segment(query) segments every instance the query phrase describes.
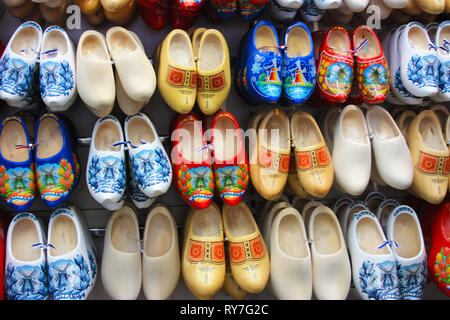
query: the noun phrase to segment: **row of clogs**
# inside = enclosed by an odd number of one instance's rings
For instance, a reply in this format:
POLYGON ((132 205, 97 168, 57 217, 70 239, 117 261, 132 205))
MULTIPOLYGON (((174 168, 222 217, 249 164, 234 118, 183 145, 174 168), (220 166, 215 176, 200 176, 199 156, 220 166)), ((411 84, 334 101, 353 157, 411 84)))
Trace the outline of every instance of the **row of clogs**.
POLYGON ((126 25, 130 23, 134 17, 136 12, 137 4, 137 0, 126 0, 122 1, 110 0, 75 0, 75 3, 80 9, 86 19, 91 25, 96 26, 101 25, 106 20, 119 25, 126 25))
POLYGON ((48 235, 44 230, 41 220, 32 213, 26 212, 16 215, 9 224, 6 239, 4 278, 6 296, 10 300, 85 300, 91 292, 97 279, 97 252, 83 215, 74 207, 64 207, 56 209, 51 215, 48 226, 48 235))
POLYGON ((136 300, 142 288, 145 297, 150 300, 164 300, 169 298, 178 284, 181 270, 177 227, 174 219, 167 207, 158 204, 151 208, 147 216, 142 240, 140 234, 137 214, 132 207, 125 205, 111 215, 107 223, 106 227, 101 265, 101 277, 103 286, 109 297, 115 300, 136 300))
POLYGON ((450 55, 447 41, 444 34, 448 33, 450 26, 449 21, 445 21, 440 24, 434 23, 430 24, 426 27, 416 22, 412 22, 408 24, 391 30, 384 35, 383 42, 383 46, 388 57, 389 65, 391 72, 390 76, 391 94, 386 100, 393 104, 421 105, 425 99, 431 99, 438 102, 450 101, 450 97, 448 79, 448 70, 450 63, 450 55))
POLYGON ((94 126, 87 163, 86 178, 88 189, 92 197, 110 211, 118 210, 123 205, 127 187, 131 189, 137 187, 137 192, 141 193, 143 199, 133 197, 138 208, 148 207, 158 196, 167 192, 172 181, 172 170, 170 161, 153 124, 146 115, 139 113, 132 116, 128 116, 125 120, 123 130, 119 120, 112 116, 99 118, 94 126), (127 162, 130 169, 127 175, 127 162), (128 152, 128 159, 125 153, 126 148, 128 152))
POLYGON ((155 54, 155 64, 157 72, 159 92, 169 107, 179 113, 184 114, 191 112, 196 102, 202 112, 207 115, 214 114, 223 106, 227 99, 231 86, 230 59, 228 45, 222 33, 215 29, 197 28, 192 34, 192 40, 184 30, 176 29, 170 32, 158 47, 155 54))
POLYGON ((28 210, 38 192, 41 198, 47 206, 54 207, 64 203, 78 184, 80 173, 80 166, 78 157, 76 153, 75 144, 71 127, 67 120, 56 114, 46 113, 39 117, 37 121, 30 115, 20 113, 12 116, 7 116, 2 119, 0 126, 1 153, 0 158, 0 196, 11 208, 17 211, 28 210))

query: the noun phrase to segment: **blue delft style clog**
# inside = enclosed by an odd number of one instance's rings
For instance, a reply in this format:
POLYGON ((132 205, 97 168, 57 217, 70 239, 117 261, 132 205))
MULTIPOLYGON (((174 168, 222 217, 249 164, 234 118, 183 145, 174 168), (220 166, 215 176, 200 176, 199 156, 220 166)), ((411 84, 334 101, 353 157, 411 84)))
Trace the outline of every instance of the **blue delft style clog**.
POLYGON ((261 103, 278 101, 282 90, 281 72, 282 64, 282 56, 279 49, 280 48, 276 30, 272 23, 266 20, 261 20, 251 30, 248 36, 244 50, 243 64, 244 68, 242 80, 245 91, 250 95, 252 99, 261 103))
POLYGON ((172 180, 172 170, 169 159, 153 124, 147 116, 141 113, 132 116, 128 116, 125 121, 124 127, 126 140, 129 145, 128 149, 130 160, 131 171, 137 185, 142 192, 147 196, 151 198, 156 197, 167 192, 172 180))
POLYGON ((125 162, 125 152, 123 131, 120 123, 118 119, 112 116, 99 118, 94 126, 87 165, 86 176, 88 190, 93 198, 109 210, 117 210, 116 205, 120 200, 124 194, 127 181, 125 162))
POLYGON ((6 245, 5 276, 5 289, 6 295, 9 300, 46 300, 49 298, 48 291, 47 266, 45 250, 46 246, 46 237, 41 222, 31 213, 25 212, 15 216, 8 227, 6 245))
POLYGON ((57 206, 64 202, 70 194, 78 182, 80 168, 74 149, 74 143, 69 132, 67 125, 61 117, 52 113, 46 113, 40 117, 37 123, 35 136, 38 144, 35 151, 35 157, 37 184, 41 197, 46 204, 51 207, 57 206))
POLYGON ((42 45, 40 53, 40 90, 41 96, 49 111, 54 112, 65 111, 73 104, 77 97, 75 70, 75 49, 71 40, 65 30, 58 26, 50 26, 43 32, 42 45))
POLYGON ((285 48, 283 52, 282 79, 283 83, 282 98, 290 104, 300 104, 308 100, 314 91, 316 82, 316 67, 312 37, 308 28, 303 22, 295 22, 286 29, 282 37, 282 41, 285 48))
POLYGON ((49 220, 48 233, 47 259, 48 267, 48 276, 49 294, 51 300, 82 300, 86 299, 93 288, 97 277, 97 265, 96 250, 86 228, 87 226, 82 215, 73 207, 66 208, 60 208, 53 212, 49 220))
POLYGON ((18 211, 22 211, 28 209, 31 205, 35 195, 35 183, 34 164, 32 151, 27 129, 25 124, 21 117, 14 116, 4 117, 0 125, 0 196, 9 206, 18 211))
POLYGON ((36 22, 28 21, 19 26, 13 34, 6 47, 0 60, 0 99, 6 101, 9 106, 21 108, 29 108, 35 106, 37 100, 38 90, 37 77, 38 79, 37 64, 42 36, 42 29, 36 22))

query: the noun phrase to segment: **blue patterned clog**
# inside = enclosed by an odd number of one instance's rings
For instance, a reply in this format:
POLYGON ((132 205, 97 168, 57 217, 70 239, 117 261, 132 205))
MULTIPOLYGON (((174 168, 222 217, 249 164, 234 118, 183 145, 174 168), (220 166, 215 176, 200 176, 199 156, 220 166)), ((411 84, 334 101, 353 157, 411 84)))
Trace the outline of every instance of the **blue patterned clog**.
POLYGON ((6 297, 10 300, 47 300, 49 297, 48 291, 47 264, 45 250, 47 242, 43 227, 38 218, 31 213, 25 212, 17 215, 13 218, 8 228, 6 244, 5 275, 4 273, 6 297))
POLYGON ((1 144, 0 155, 0 195, 5 202, 14 209, 18 211, 22 211, 28 209, 31 205, 35 195, 35 179, 33 155, 30 146, 31 145, 25 123, 20 117, 14 116, 9 116, 4 118, 0 124, 0 140, 1 144))
POLYGON ((316 82, 316 67, 312 37, 308 28, 303 22, 295 22, 286 29, 283 35, 282 40, 286 50, 283 50, 283 55, 282 78, 283 84, 282 97, 287 100, 290 104, 301 104, 308 100, 314 91, 316 82), (297 43, 302 43, 301 47, 297 43))
POLYGON ((86 178, 88 189, 93 198, 109 210, 115 210, 117 204, 124 194, 127 181, 125 162, 125 155, 123 130, 119 120, 112 116, 99 118, 96 123, 93 130, 87 165, 86 178))
POLYGON ((57 206, 64 202, 73 190, 77 183, 80 169, 74 148, 74 143, 72 139, 66 123, 60 116, 52 113, 46 113, 40 117, 37 123, 35 137, 38 144, 35 151, 35 157, 37 184, 41 197, 46 204, 51 207, 57 206))
POLYGON ((136 183, 139 188, 147 197, 152 198, 156 197, 167 192, 170 186, 172 178, 172 170, 169 158, 162 144, 153 124, 147 116, 142 113, 137 114, 126 118, 124 126, 125 138, 128 144, 128 152, 129 152, 131 172, 136 183))
POLYGON ((13 34, 6 47, 0 60, 0 99, 6 101, 9 106, 21 108, 29 108, 36 105, 36 97, 38 93, 37 76, 37 64, 42 36, 42 29, 36 22, 28 21, 19 26, 13 34))
POLYGON ((261 103, 274 102, 278 101, 281 94, 282 88, 281 72, 282 64, 282 56, 279 49, 280 48, 277 34, 275 28, 272 23, 266 20, 262 20, 255 25, 249 33, 244 52, 243 62, 244 70, 242 77, 243 85, 251 98, 261 103))
POLYGON ((94 246, 85 222, 83 217, 74 207, 60 208, 53 212, 50 218, 48 228, 48 241, 47 254, 49 295, 51 300, 86 300, 95 285, 98 270, 97 263, 96 250, 94 246))
POLYGON ((239 0, 239 8, 241 17, 246 21, 254 21, 260 18, 264 15, 269 0, 239 0))
POLYGON ((41 96, 49 111, 54 112, 65 111, 73 104, 77 97, 75 66, 75 49, 71 40, 65 30, 58 26, 50 26, 43 32, 42 45, 40 53, 40 90, 41 96))

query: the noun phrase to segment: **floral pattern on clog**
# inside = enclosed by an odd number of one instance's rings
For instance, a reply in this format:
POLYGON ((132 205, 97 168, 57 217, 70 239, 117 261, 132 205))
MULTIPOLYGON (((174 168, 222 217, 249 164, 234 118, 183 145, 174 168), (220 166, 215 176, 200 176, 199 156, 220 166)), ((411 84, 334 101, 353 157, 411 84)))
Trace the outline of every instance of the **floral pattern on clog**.
POLYGON ((367 294, 368 300, 400 300, 400 292, 398 287, 399 281, 397 273, 396 265, 394 261, 385 261, 380 263, 376 263, 369 260, 365 260, 359 270, 359 284, 363 293, 367 294))
POLYGON ((40 90, 42 98, 48 97, 68 96, 72 90, 74 86, 75 82, 74 77, 74 72, 67 61, 64 60, 59 62, 48 61, 41 65, 40 66, 40 90))
POLYGON ((408 80, 410 80, 413 84, 419 88, 429 87, 433 88, 437 88, 439 85, 439 61, 436 55, 428 55, 426 56, 414 55, 408 63, 407 72, 408 80))
POLYGON ((9 300, 48 300, 47 272, 47 266, 44 264, 37 266, 26 265, 16 266, 12 263, 8 263, 5 270, 5 286, 6 294, 9 300))
POLYGON ((126 185, 126 181, 125 160, 112 156, 107 156, 99 158, 97 155, 94 155, 88 165, 88 183, 90 188, 96 193, 115 193, 122 194, 126 185))
POLYGON ((169 178, 171 170, 170 164, 164 152, 159 146, 153 149, 146 149, 130 155, 132 169, 132 173, 137 184, 142 191, 149 187, 169 182, 169 178))
POLYGON ((10 205, 24 208, 28 204, 34 199, 35 189, 35 179, 33 165, 29 168, 16 167, 8 169, 2 164, 0 167, 0 195, 10 205))
POLYGON ((450 290, 450 248, 446 247, 441 247, 440 251, 436 254, 434 262, 432 272, 433 270, 435 276, 439 283, 443 282, 445 290, 450 290))
POLYGON ((426 259, 421 263, 417 263, 410 265, 403 265, 397 264, 397 272, 399 280, 399 288, 402 299, 407 300, 417 300, 421 299, 423 292, 424 286, 426 282, 427 275, 426 259))
POLYGON ((181 165, 177 173, 177 185, 179 189, 184 196, 189 202, 193 202, 197 205, 201 205, 203 203, 209 203, 213 196, 214 189, 213 174, 211 168, 202 166, 190 168, 186 165, 181 165))
POLYGON ((37 184, 42 198, 47 201, 51 202, 55 202, 68 195, 74 184, 74 173, 71 162, 64 158, 57 163, 49 163, 38 165, 36 172, 37 180, 37 184))
POLYGON ((285 56, 282 70, 283 86, 283 93, 287 98, 290 101, 295 104, 301 103, 307 100, 312 94, 314 90, 316 81, 316 69, 314 56, 312 56, 307 60, 299 58, 289 58, 285 56))
POLYGON ((17 58, 11 58, 9 54, 5 54, 0 61, 0 90, 24 98, 29 103, 31 103, 34 95, 33 91, 34 87, 33 83, 34 81, 35 65, 29 65, 22 60, 17 58))
POLYGON ((238 165, 221 167, 215 170, 215 178, 216 186, 218 190, 220 197, 225 200, 231 204, 240 201, 246 190, 248 185, 249 177, 248 169, 248 165, 244 164, 238 165))
POLYGON ((271 101, 276 101, 280 97, 282 89, 281 71, 282 65, 282 61, 281 56, 272 52, 267 52, 263 55, 257 53, 252 60, 248 62, 248 64, 244 72, 243 80, 244 84, 248 89, 252 90, 259 100, 268 102, 271 101))
POLYGON ((443 63, 440 64, 439 71, 439 83, 440 93, 445 94, 446 94, 450 93, 450 61, 443 63))
POLYGON ((266 6, 266 4, 270 1, 268 0, 262 0, 258 1, 254 0, 255 1, 249 0, 239 0, 239 2, 240 14, 245 21, 252 21, 261 17, 265 10, 266 6))

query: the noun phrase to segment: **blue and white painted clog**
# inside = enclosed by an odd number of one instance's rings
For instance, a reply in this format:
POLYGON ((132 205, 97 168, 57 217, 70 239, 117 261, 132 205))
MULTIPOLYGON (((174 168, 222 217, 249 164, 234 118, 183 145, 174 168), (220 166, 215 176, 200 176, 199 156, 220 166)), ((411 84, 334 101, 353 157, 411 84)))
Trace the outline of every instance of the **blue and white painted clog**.
POLYGON ((35 136, 38 144, 35 150, 35 157, 37 184, 41 197, 46 204, 51 207, 57 206, 64 202, 73 190, 78 181, 80 167, 78 163, 74 148, 74 142, 62 117, 52 113, 46 113, 40 117, 37 123, 35 136))
POLYGON ((406 89, 412 94, 418 97, 425 97, 434 96, 438 93, 439 87, 439 60, 433 43, 432 43, 424 26, 416 22, 412 22, 406 25, 399 38, 399 49, 401 62, 400 67, 400 73, 402 81, 406 89))
POLYGON ((125 163, 125 151, 123 129, 118 119, 112 116, 99 118, 96 123, 93 130, 87 165, 86 178, 88 189, 93 198, 109 210, 117 210, 116 205, 122 197, 125 191, 127 181, 127 177, 125 163))
POLYGON ((37 217, 31 213, 25 212, 15 216, 8 227, 6 245, 5 272, 4 276, 5 280, 5 289, 6 295, 9 300, 47 300, 49 297, 48 291, 47 264, 45 250, 47 242, 44 230, 41 223, 37 217))
POLYGON ((9 106, 21 108, 30 108, 36 105, 36 95, 38 94, 37 75, 37 62, 41 45, 42 35, 42 29, 36 22, 28 21, 18 27, 11 37, 6 47, 0 60, 0 99, 6 101, 9 106))
POLYGON ((303 22, 295 22, 288 27, 284 33, 282 38, 282 42, 285 47, 283 51, 282 79, 283 85, 282 96, 291 104, 301 104, 308 100, 314 91, 316 80, 316 65, 314 55, 314 50, 312 38, 308 28, 303 22), (298 43, 302 43, 302 46, 298 46, 298 43))
POLYGON ((450 21, 443 21, 439 26, 436 32, 435 43, 437 54, 439 61, 439 91, 437 96, 433 97, 433 100, 440 102, 450 101, 450 39, 446 39, 446 35, 447 35, 450 29, 450 21))
POLYGON ((30 147, 31 145, 26 125, 21 117, 13 116, 8 116, 3 118, 0 124, 0 196, 9 206, 18 211, 22 211, 28 209, 31 205, 34 198, 36 189, 34 167, 33 154, 30 147))
POLYGON ((153 198, 167 192, 172 180, 172 170, 169 158, 162 144, 153 124, 147 116, 141 113, 137 114, 126 118, 124 126, 125 134, 125 138, 129 145, 128 149, 130 161, 131 172, 139 189, 149 198, 153 198))
POLYGON ((65 111, 73 104, 77 97, 75 66, 75 49, 71 40, 65 30, 58 26, 50 26, 43 32, 42 44, 40 52, 40 88, 41 96, 49 111, 54 112, 65 111))
POLYGON ((48 233, 47 259, 48 269, 48 282, 50 299, 55 300, 85 300, 93 288, 97 277, 97 264, 96 251, 86 229, 86 224, 83 220, 83 216, 72 207, 60 208, 53 212, 49 220, 48 233))

